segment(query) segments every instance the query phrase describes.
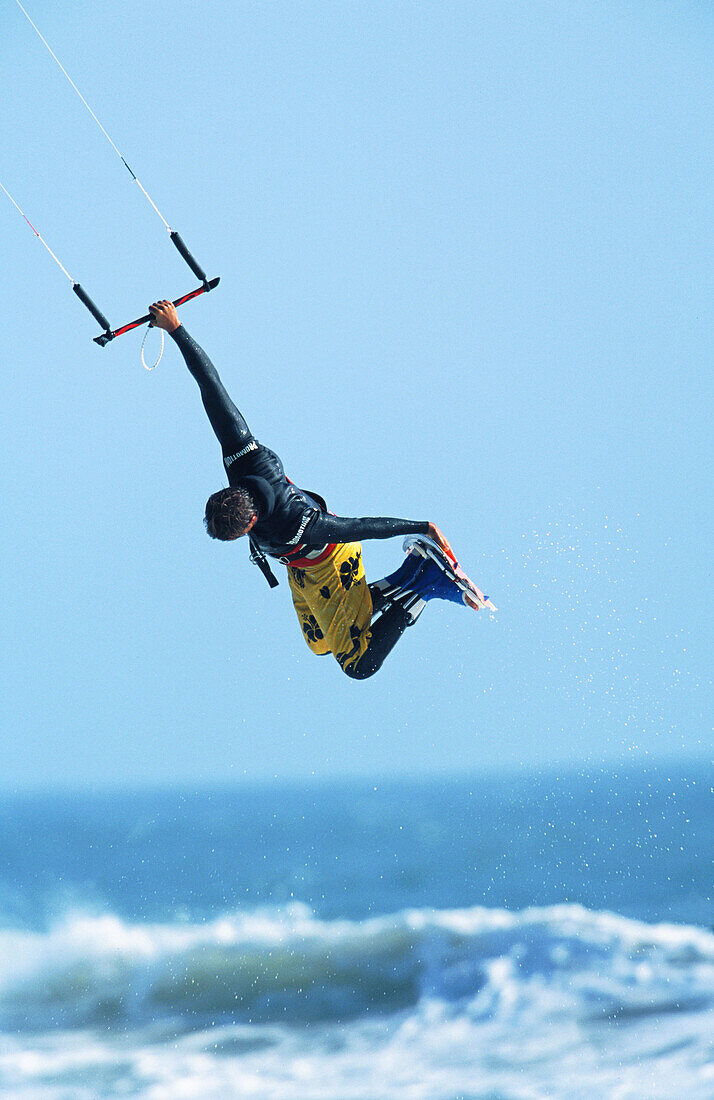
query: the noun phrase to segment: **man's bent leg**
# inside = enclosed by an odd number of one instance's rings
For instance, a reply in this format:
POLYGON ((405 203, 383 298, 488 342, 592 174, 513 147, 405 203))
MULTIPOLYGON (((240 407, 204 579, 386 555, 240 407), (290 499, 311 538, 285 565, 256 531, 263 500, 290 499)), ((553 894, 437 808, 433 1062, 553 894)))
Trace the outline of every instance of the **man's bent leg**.
POLYGON ((367 585, 359 544, 339 545, 327 560, 314 568, 301 569, 289 568, 288 575, 294 603, 308 646, 316 653, 332 652, 345 674, 354 679, 366 679, 378 671, 384 660, 416 616, 395 600, 375 621, 372 614, 385 606, 380 590, 367 585))
POLYGON ((367 648, 358 660, 347 666, 342 666, 345 673, 352 678, 362 680, 370 677, 380 669, 385 659, 413 620, 410 614, 398 603, 394 603, 370 626, 371 637, 367 648))

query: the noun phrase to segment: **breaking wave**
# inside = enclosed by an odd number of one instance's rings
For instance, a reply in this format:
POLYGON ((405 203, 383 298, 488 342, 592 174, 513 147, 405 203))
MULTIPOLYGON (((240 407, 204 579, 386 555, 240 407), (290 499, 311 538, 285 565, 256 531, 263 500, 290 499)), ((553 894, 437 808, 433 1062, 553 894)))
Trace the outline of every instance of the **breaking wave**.
POLYGON ((0 1079, 5 1097, 37 1095, 21 1089, 45 1082, 42 1096, 61 1097, 69 1045, 86 1053, 66 1096, 80 1097, 90 1069, 111 1077, 89 1085, 86 1095, 175 1096, 179 1070, 183 1082, 198 1051, 211 1062, 200 1073, 221 1083, 185 1094, 203 1097, 232 1095, 240 1076, 240 1096, 283 1097, 507 1097, 578 1096, 572 1081, 587 1072, 589 1096, 608 1095, 610 1077, 626 1084, 617 1096, 714 1096, 714 934, 686 925, 651 925, 571 905, 525 910, 415 910, 358 921, 316 919, 304 906, 239 914, 200 924, 127 924, 114 915, 73 915, 46 933, 0 931, 0 1020, 5 1037, 0 1054, 0 1079), (679 1092, 661 1093, 663 1064, 679 1092), (40 1045, 45 1053, 33 1070, 26 1053, 40 1045), (121 1036, 122 1079, 114 1046, 121 1036), (633 1074, 633 1092, 626 1089, 627 1073, 633 1074), (302 1063, 300 1084, 295 1076, 296 1060, 302 1063))

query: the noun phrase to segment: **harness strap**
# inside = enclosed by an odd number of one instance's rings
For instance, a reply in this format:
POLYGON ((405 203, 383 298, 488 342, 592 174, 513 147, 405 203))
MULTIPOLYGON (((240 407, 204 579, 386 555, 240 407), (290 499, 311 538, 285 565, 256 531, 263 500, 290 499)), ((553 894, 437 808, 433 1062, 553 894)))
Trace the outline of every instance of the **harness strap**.
POLYGON ((319 553, 312 557, 306 555, 304 546, 291 554, 280 558, 283 564, 293 567, 302 568, 308 568, 320 564, 326 560, 335 549, 336 544, 327 544, 319 553))
POLYGON ((253 564, 257 565, 263 574, 271 588, 275 588, 279 585, 279 581, 273 573, 266 556, 251 535, 249 533, 249 540, 251 548, 250 560, 253 564))

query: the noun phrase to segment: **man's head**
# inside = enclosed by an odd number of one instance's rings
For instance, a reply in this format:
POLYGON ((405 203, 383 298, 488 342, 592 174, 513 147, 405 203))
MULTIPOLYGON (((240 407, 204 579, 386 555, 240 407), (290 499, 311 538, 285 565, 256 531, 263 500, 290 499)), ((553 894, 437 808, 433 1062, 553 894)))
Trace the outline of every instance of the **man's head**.
POLYGON ((236 539, 247 533, 257 520, 257 508, 252 496, 244 487, 229 487, 212 494, 207 501, 204 520, 208 534, 213 538, 228 541, 236 539))

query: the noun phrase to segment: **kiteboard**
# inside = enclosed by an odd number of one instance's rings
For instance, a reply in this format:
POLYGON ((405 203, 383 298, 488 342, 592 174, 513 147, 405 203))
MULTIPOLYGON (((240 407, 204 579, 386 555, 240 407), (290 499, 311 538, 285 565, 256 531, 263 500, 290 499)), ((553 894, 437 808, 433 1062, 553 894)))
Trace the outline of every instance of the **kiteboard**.
POLYGON ((493 612, 498 610, 488 596, 484 594, 464 572, 452 552, 448 553, 429 537, 421 535, 406 536, 403 545, 403 552, 408 553, 414 553, 426 559, 431 559, 453 582, 461 592, 463 601, 466 605, 476 610, 486 609, 493 612))

